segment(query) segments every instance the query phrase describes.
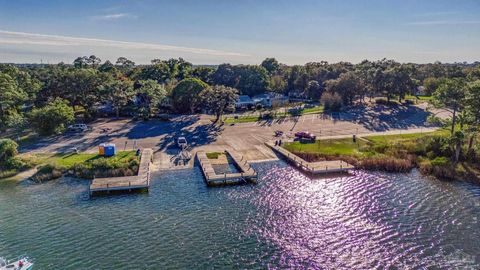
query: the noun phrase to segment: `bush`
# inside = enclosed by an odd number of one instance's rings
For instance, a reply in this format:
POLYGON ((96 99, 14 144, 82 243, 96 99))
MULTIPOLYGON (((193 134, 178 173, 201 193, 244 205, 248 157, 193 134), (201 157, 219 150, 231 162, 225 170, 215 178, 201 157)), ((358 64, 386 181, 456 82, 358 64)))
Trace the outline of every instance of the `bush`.
POLYGON ((9 159, 6 161, 5 161, 4 165, 1 165, 5 168, 10 169, 24 170, 32 167, 31 164, 22 159, 17 157, 14 157, 9 159))
POLYGON ((65 169, 51 164, 47 164, 38 168, 37 172, 31 177, 32 180, 38 183, 40 183, 51 180, 59 178, 62 176, 65 169))
POLYGON ((369 170, 374 170, 390 172, 408 172, 414 168, 414 161, 407 159, 400 159, 392 157, 382 156, 381 157, 377 156, 378 157, 373 157, 364 159, 359 162, 356 167, 369 170))
POLYGON ((18 154, 18 144, 12 140, 10 139, 0 139, 0 168, 3 164, 3 163, 10 159, 14 157, 18 154))
POLYGON ((334 93, 326 92, 322 94, 320 101, 324 106, 324 109, 328 111, 338 111, 342 108, 343 104, 343 101, 341 96, 337 93, 334 93))
POLYGON ((435 159, 431 160, 432 167, 433 166, 445 166, 449 164, 449 160, 445 157, 436 157, 435 159))
POLYGON ((452 154, 449 144, 448 138, 437 136, 432 136, 434 137, 430 137, 424 142, 425 148, 425 152, 428 153, 433 153, 428 155, 432 156, 451 156, 452 154))

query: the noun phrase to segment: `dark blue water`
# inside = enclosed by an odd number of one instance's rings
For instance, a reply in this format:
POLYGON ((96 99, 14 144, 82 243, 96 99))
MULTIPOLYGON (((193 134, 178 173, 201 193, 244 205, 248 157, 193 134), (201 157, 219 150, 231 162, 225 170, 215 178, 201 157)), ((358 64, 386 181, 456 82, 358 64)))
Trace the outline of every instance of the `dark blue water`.
POLYGON ((66 179, 43 184, 0 182, 0 255, 12 257, 25 253, 36 259, 35 269, 257 269, 274 268, 363 269, 395 267, 399 268, 466 269, 480 269, 480 187, 471 184, 444 182, 423 178, 415 172, 408 174, 389 174, 357 172, 350 176, 331 179, 310 179, 282 162, 255 164, 260 173, 259 184, 213 188, 206 187, 199 169, 156 173, 150 193, 88 198, 86 181, 66 179))

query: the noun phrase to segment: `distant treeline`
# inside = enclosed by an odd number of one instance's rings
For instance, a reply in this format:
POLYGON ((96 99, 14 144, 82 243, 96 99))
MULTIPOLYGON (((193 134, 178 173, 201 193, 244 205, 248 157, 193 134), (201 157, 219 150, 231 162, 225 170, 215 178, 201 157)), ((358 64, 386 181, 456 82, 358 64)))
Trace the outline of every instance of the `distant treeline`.
POLYGON ((65 107, 71 107, 75 113, 81 112, 86 119, 93 119, 107 108, 115 115, 136 115, 147 118, 163 110, 184 113, 196 112, 200 110, 214 112, 218 117, 225 111, 233 110, 233 104, 239 95, 255 95, 270 91, 301 99, 312 100, 320 100, 323 94, 325 102, 333 100, 342 105, 349 105, 356 101, 378 96, 401 100, 410 94, 418 94, 418 86, 423 86, 421 94, 431 95, 445 79, 459 79, 469 82, 480 79, 480 63, 469 64, 465 63, 445 64, 441 63, 421 64, 404 64, 385 59, 377 61, 364 61, 358 64, 352 64, 347 62, 329 63, 323 61, 291 66, 282 64, 273 58, 267 58, 259 65, 239 65, 223 64, 216 66, 197 66, 181 58, 165 60, 153 59, 150 65, 137 65, 132 61, 124 57, 118 58, 116 62, 104 61, 93 55, 88 57, 79 57, 71 64, 0 64, 0 129, 25 126, 32 119, 42 119, 61 110, 71 112, 65 107), (50 108, 55 105, 66 108, 50 108))

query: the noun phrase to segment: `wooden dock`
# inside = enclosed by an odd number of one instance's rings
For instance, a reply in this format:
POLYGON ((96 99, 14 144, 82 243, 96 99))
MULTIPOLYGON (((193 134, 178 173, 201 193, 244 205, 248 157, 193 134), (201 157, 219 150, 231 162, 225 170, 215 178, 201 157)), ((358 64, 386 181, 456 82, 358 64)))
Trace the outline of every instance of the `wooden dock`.
POLYGON ((103 178, 94 178, 89 188, 90 196, 98 192, 123 191, 130 191, 140 189, 148 189, 150 186, 150 166, 153 156, 153 149, 144 149, 142 152, 138 172, 138 174, 134 176, 117 177, 103 178))
POLYGON ((233 151, 226 150, 225 154, 229 155, 237 168, 239 169, 240 173, 231 173, 217 174, 214 169, 211 162, 206 155, 206 152, 202 151, 197 152, 197 158, 199 162, 201 168, 206 181, 207 185, 211 186, 237 184, 251 182, 255 183, 258 178, 258 172, 255 171, 244 157, 233 151))
POLYGON ((266 143, 266 145, 286 159, 289 162, 303 171, 315 175, 319 174, 340 173, 349 172, 347 171, 355 168, 355 167, 341 160, 326 161, 312 162, 308 162, 303 159, 280 146, 277 146, 272 143, 266 143))

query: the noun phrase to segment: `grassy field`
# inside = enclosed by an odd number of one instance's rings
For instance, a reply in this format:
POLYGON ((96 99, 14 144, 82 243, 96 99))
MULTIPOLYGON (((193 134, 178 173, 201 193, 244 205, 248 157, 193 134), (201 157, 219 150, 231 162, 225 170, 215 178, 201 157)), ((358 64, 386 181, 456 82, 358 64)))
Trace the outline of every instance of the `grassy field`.
POLYGON ((429 136, 447 136, 449 135, 449 131, 445 129, 440 129, 434 132, 422 133, 401 134, 389 135, 383 135, 369 136, 363 137, 366 139, 374 143, 385 143, 387 142, 391 144, 408 141, 412 141, 422 137, 429 136))
POLYGON ((228 124, 235 123, 242 123, 255 122, 260 120, 259 116, 241 116, 237 118, 229 117, 228 117, 224 119, 224 123, 228 124))
POLYGON ((358 140, 355 142, 350 138, 346 138, 344 139, 318 140, 314 143, 302 143, 298 141, 290 143, 285 143, 284 148, 292 152, 296 152, 315 153, 326 155, 334 155, 357 156, 361 156, 364 154, 359 150, 368 144, 362 140, 358 140))
MULTIPOLYGON (((65 154, 36 154, 29 156, 36 164, 40 165, 47 164, 53 164, 62 167, 68 168, 76 164, 84 163, 92 161, 99 159, 104 157, 97 155, 99 154, 81 153, 77 154, 73 153, 65 154)), ((126 161, 135 156, 135 151, 119 151, 115 156, 111 158, 121 162, 126 161)))
POLYGON ((324 112, 324 107, 322 106, 318 106, 316 107, 309 108, 305 108, 301 111, 301 115, 309 114, 313 114, 322 113, 324 112))
POLYGON ((417 96, 411 95, 407 95, 405 98, 405 99, 410 100, 414 100, 427 101, 431 101, 433 98, 433 96, 427 96, 421 95, 417 96))
MULTIPOLYGON (((272 119, 277 119, 292 116, 298 116, 303 115, 314 114, 323 113, 325 107, 321 106, 316 106, 318 107, 306 108, 305 108, 297 112, 298 113, 292 112, 286 112, 280 111, 282 112, 273 113, 271 120, 272 119)), ((262 120, 258 115, 254 116, 239 116, 239 117, 235 119, 234 117, 228 117, 224 118, 223 122, 227 124, 236 123, 241 123, 256 122, 262 120)))

